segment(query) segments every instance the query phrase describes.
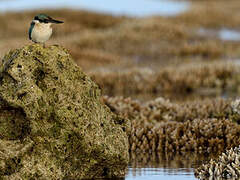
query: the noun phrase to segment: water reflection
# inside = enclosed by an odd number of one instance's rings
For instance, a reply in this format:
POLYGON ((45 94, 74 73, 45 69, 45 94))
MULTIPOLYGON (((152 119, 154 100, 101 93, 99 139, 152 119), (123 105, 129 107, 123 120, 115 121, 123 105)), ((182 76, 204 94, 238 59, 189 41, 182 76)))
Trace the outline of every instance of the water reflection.
POLYGON ((202 154, 202 155, 194 153, 177 153, 179 154, 173 153, 145 153, 139 154, 131 153, 131 161, 130 166, 128 170, 128 175, 126 176, 126 180, 130 180, 135 179, 139 180, 142 179, 154 179, 158 178, 167 179, 195 179, 194 174, 194 168, 198 167, 202 164, 207 162, 212 158, 216 158, 218 154, 202 154))
MULTIPOLYGON (((177 180, 176 179, 180 180, 187 179, 195 179, 193 173, 193 172, 186 173, 182 172, 175 172, 174 170, 170 170, 174 173, 169 174, 168 172, 166 175, 165 171, 168 171, 168 169, 160 168, 139 168, 138 170, 134 169, 135 174, 137 171, 137 176, 136 174, 134 175, 129 174, 126 178, 126 180, 130 180, 134 179, 139 180, 144 180, 149 179, 147 180, 161 179, 168 180, 173 179, 177 180)), ((130 170, 131 172, 131 167, 130 170)))
POLYGON ((46 0, 37 1, 21 0, 11 0, 9 1, 0 1, 0 12, 15 11, 19 11, 35 9, 63 8, 78 9, 83 9, 101 12, 117 15, 141 16, 156 15, 170 16, 179 14, 187 10, 190 6, 188 2, 181 2, 166 0, 125 0, 118 1, 108 0, 104 0, 104 2, 100 0, 79 1, 73 0, 50 0, 52 1, 46 0))

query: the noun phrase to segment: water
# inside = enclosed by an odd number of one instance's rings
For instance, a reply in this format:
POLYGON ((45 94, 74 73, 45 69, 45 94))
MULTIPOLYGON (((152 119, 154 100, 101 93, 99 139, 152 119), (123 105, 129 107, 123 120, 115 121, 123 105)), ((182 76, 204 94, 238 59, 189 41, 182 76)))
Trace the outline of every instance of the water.
POLYGON ((235 30, 231 29, 224 28, 217 30, 219 29, 211 29, 201 28, 196 32, 200 35, 212 38, 217 38, 224 41, 236 41, 236 42, 240 41, 240 31, 235 30))
POLYGON ((129 172, 125 180, 154 180, 158 179, 171 180, 187 180, 196 179, 194 176, 193 169, 183 169, 185 168, 180 169, 176 169, 160 168, 129 168, 129 172))
POLYGON ((115 15, 122 15, 135 16, 139 17, 152 15, 173 16, 182 13, 188 9, 190 5, 188 2, 180 1, 181 2, 166 0, 121 0, 117 1, 111 0, 89 0, 85 1, 67 0, 41 0, 37 1, 21 0, 11 0, 7 1, 0 1, 0 12, 17 11, 29 10, 38 9, 51 9, 62 8, 79 9, 83 9, 100 12, 107 13, 115 15))
POLYGON ((240 41, 240 32, 235 30, 225 29, 221 29, 219 33, 220 40, 221 39, 227 41, 240 41))
POLYGON ((158 179, 171 180, 195 180, 194 172, 194 168, 198 167, 202 164, 208 162, 212 158, 216 158, 219 154, 208 154, 202 155, 194 153, 185 153, 181 154, 171 153, 155 153, 151 154, 130 154, 130 164, 127 175, 126 174, 125 180, 154 180, 158 179))

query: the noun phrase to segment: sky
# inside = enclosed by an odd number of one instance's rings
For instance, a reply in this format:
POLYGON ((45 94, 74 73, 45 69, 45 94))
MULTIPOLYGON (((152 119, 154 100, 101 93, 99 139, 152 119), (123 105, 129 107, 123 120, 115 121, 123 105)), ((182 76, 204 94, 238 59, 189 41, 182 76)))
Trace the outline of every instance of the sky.
POLYGON ((0 1, 0 12, 13 11, 17 11, 37 9, 52 8, 65 8, 80 9, 84 9, 101 12, 108 13, 116 15, 120 15, 139 16, 137 17, 152 15, 158 15, 169 16, 178 14, 183 12, 187 10, 189 6, 189 3, 182 1, 178 2, 167 0, 123 0, 119 1, 107 0, 87 0, 83 1, 69 0, 42 0, 38 1, 20 0, 11 0, 7 1, 0 1))

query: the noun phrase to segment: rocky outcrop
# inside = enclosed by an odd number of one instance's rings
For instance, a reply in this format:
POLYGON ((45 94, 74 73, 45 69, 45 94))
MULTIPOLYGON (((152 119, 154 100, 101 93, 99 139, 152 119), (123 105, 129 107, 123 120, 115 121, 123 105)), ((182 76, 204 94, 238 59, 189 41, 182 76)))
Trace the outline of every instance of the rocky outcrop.
POLYGON ((128 141, 126 133, 129 129, 129 123, 112 113, 109 108, 102 104, 100 100, 100 91, 96 84, 86 75, 82 71, 73 61, 69 54, 64 48, 57 46, 51 46, 45 49, 40 45, 31 45, 12 51, 4 57, 0 70, 1 74, 0 79, 0 174, 2 178, 16 179, 20 178, 25 179, 35 178, 40 179, 60 179, 64 178, 71 179, 106 177, 121 177, 125 175, 125 169, 127 166, 129 158, 128 149, 128 141))

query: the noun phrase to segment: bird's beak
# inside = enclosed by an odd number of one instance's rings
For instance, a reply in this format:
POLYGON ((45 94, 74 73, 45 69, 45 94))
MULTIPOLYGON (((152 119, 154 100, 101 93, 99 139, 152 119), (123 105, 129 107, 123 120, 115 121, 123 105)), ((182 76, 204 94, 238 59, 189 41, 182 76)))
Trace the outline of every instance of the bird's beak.
POLYGON ((55 20, 51 18, 47 19, 47 22, 51 23, 60 24, 61 23, 65 23, 63 21, 55 20))

